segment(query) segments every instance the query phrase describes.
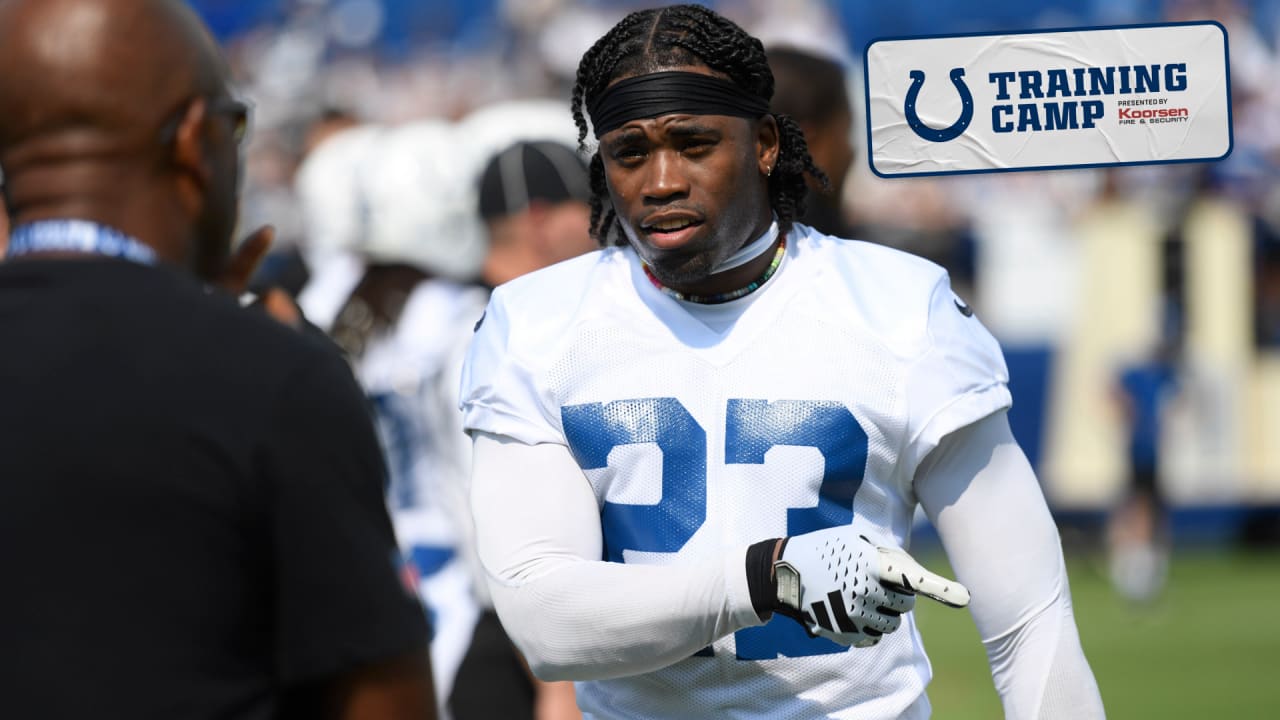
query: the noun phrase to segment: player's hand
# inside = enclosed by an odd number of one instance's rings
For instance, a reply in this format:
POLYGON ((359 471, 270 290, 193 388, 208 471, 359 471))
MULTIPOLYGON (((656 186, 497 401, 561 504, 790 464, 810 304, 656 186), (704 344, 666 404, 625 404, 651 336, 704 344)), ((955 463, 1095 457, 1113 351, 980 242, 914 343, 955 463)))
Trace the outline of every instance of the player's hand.
POLYGON ((913 609, 917 592, 952 607, 963 607, 969 603, 969 592, 960 584, 928 571, 902 550, 878 546, 848 526, 826 529, 788 538, 779 559, 774 563, 779 607, 776 611, 800 622, 810 634, 827 638, 841 644, 867 648, 877 644, 882 636, 899 629, 902 614, 913 609))
POLYGON ((277 288, 270 288, 257 295, 248 292, 249 282, 269 250, 275 236, 275 227, 267 225, 259 228, 246 237, 239 245, 214 283, 240 300, 242 305, 260 307, 279 322, 296 329, 302 327, 302 314, 296 303, 284 291, 277 288))

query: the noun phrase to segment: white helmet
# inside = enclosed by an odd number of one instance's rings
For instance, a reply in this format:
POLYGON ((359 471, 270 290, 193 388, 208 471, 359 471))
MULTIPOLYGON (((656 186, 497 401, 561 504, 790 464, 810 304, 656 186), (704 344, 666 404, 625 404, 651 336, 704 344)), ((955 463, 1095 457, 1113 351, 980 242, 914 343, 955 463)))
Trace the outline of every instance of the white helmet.
POLYGON ((366 232, 364 202, 357 179, 362 165, 368 161, 375 143, 383 129, 377 126, 366 125, 345 129, 328 138, 312 150, 300 165, 295 177, 295 190, 302 210, 305 236, 303 244, 308 256, 323 257, 354 250, 362 243, 366 232))
POLYGON ((473 177, 477 179, 490 159, 520 141, 553 141, 577 149, 577 130, 567 102, 544 99, 532 99, 502 102, 480 107, 459 121, 459 129, 473 155, 473 177))
POLYGON ((408 263, 440 276, 463 280, 476 278, 487 251, 485 235, 476 210, 476 188, 472 178, 471 161, 456 127, 442 119, 416 122, 388 130, 379 137, 371 161, 362 168, 360 181, 368 211, 369 229, 362 251, 371 261, 408 263))

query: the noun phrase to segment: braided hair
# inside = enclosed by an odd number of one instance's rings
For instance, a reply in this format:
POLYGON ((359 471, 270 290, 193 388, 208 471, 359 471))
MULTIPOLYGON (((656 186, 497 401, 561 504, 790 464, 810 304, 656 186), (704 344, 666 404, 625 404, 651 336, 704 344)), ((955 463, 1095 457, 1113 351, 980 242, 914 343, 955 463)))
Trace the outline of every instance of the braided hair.
MULTIPOLYGON (((579 65, 570 105, 579 133, 579 149, 587 151, 588 121, 584 110, 588 102, 601 95, 616 78, 655 72, 672 67, 701 64, 725 76, 738 87, 769 102, 774 94, 774 79, 762 43, 733 22, 704 7, 695 5, 677 5, 634 12, 626 16, 585 53, 579 65)), ((768 179, 768 195, 782 232, 789 231, 795 219, 803 213, 806 192, 805 173, 815 178, 826 189, 829 180, 811 159, 800 126, 788 115, 774 115, 780 134, 779 159, 768 179)), ((598 150, 591 157, 589 168, 591 194, 591 234, 601 244, 627 244, 613 209, 606 206, 607 190, 603 161, 598 150)))

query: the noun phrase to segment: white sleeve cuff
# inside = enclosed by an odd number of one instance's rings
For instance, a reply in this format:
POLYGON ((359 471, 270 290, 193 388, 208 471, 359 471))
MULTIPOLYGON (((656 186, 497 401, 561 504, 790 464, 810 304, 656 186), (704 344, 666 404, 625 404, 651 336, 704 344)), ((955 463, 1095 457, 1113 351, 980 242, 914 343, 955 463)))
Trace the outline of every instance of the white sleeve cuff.
POLYGON ((493 406, 479 400, 472 400, 464 403, 464 429, 474 437, 476 432, 483 432, 512 439, 526 445, 534 445, 547 443, 564 445, 564 438, 546 425, 531 422, 522 417, 493 406))
POLYGON ((1012 398, 1006 383, 995 383, 982 388, 959 396, 936 412, 908 445, 908 467, 917 468, 922 460, 948 435, 959 429, 970 425, 1000 410, 1012 407, 1012 398))
POLYGON ((759 618, 752 603, 746 573, 746 546, 735 551, 727 552, 724 563, 724 575, 726 610, 735 631, 742 628, 762 625, 766 622, 759 618))

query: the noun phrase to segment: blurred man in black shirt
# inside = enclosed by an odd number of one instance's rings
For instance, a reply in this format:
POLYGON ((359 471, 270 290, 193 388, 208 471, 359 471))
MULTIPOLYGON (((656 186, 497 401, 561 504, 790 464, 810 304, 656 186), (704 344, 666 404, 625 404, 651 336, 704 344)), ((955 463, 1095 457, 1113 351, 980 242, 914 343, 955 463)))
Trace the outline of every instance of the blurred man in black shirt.
POLYGON ((215 44, 185 4, 163 0, 0 0, 0 160, 13 240, 0 277, 0 566, 6 589, 0 596, 0 716, 18 718, 432 718, 423 613, 405 584, 381 493, 384 467, 361 397, 347 368, 334 353, 203 284, 221 278, 242 283, 263 238, 229 257, 246 108, 231 96, 215 44))

